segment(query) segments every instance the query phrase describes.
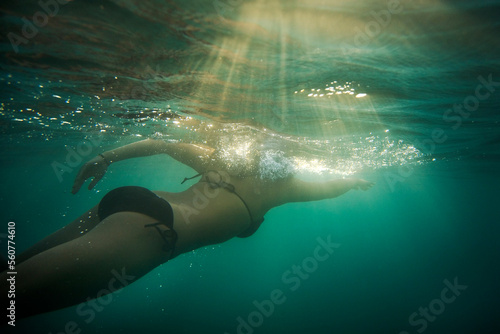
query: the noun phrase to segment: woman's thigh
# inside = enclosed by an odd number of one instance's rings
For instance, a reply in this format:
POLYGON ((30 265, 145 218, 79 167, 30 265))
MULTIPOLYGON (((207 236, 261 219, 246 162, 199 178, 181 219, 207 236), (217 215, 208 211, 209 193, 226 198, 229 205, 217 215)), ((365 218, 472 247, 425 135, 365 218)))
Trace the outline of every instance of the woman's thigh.
POLYGON ((90 231, 99 224, 100 221, 97 214, 97 206, 95 206, 67 225, 49 235, 32 246, 19 255, 17 260, 20 263, 37 254, 59 245, 80 237, 81 237, 90 231))

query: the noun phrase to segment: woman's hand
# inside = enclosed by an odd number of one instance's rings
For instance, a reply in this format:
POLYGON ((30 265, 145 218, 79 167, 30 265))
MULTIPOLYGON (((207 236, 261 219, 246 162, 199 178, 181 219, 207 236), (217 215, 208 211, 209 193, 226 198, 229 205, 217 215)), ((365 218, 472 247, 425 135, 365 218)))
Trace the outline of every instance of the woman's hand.
POLYGON ((90 191, 102 178, 105 174, 107 170, 108 165, 103 156, 99 155, 94 158, 83 165, 75 179, 72 189, 72 193, 75 194, 78 192, 85 181, 90 178, 93 178, 88 187, 90 191))
POLYGON ((361 179, 356 179, 352 189, 361 190, 365 191, 370 189, 375 183, 361 179))

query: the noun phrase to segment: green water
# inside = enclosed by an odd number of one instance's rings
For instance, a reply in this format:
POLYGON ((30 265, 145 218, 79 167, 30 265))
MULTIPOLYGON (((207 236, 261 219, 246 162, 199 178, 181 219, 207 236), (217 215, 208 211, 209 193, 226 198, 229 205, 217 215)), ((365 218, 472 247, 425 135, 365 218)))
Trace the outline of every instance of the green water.
POLYGON ((7 222, 16 222, 16 245, 18 253, 65 225, 96 204, 110 189, 133 184, 154 190, 181 191, 189 186, 180 182, 195 172, 164 155, 116 163, 94 190, 69 193, 78 170, 86 160, 106 150, 147 138, 176 142, 203 142, 227 151, 226 163, 235 163, 241 149, 283 151, 292 156, 298 177, 317 181, 357 176, 377 183, 369 192, 352 191, 337 199, 286 205, 269 211, 261 228, 249 239, 235 239, 179 256, 112 296, 20 321, 5 330, 16 333, 160 333, 277 334, 440 333, 500 333, 499 207, 500 167, 500 84, 499 1, 400 0, 401 8, 388 15, 392 1, 292 0, 245 1, 75 0, 63 5, 36 34, 14 48, 8 33, 22 35, 25 21, 42 10, 37 0, 19 0, 1 4, 0 29, 0 176, 0 248, 5 254, 7 222), (67 154, 92 141, 87 153, 69 159, 67 154))
MULTIPOLYGON (((93 307, 89 305, 78 313, 76 307, 34 317, 18 323, 17 329, 21 331, 36 327, 43 333, 63 331, 68 322, 74 321, 84 333, 126 333, 144 331, 151 333, 237 333, 240 318, 257 326, 249 328, 257 333, 303 333, 414 332, 423 325, 411 326, 407 320, 413 312, 439 298, 446 279, 451 282, 458 277, 458 284, 468 286, 433 322, 428 321, 428 333, 469 332, 493 333, 491 320, 495 317, 496 293, 494 289, 499 279, 497 243, 498 228, 497 191, 499 182, 486 175, 458 180, 449 176, 450 164, 443 163, 432 169, 422 167, 392 189, 384 175, 365 175, 378 183, 370 192, 351 192, 337 199, 305 204, 290 204, 271 210, 260 230, 251 238, 234 240, 186 254, 159 267, 142 279, 93 307), (317 238, 334 242, 337 248, 324 261, 311 261, 319 244, 317 238), (266 308, 268 316, 259 317, 255 312, 263 313, 254 304, 264 305, 278 289, 282 294, 274 308, 266 308), (302 271, 293 271, 294 265, 305 267, 302 271)), ((39 168, 27 163, 27 154, 17 163, 4 167, 6 178, 5 189, 16 190, 2 194, 2 200, 10 208, 8 218, 17 222, 17 237, 19 249, 29 246, 41 236, 60 227, 100 199, 102 192, 83 192, 75 196, 68 194, 73 179, 68 176, 60 183, 54 184, 55 175, 50 166, 53 156, 39 158, 39 168), (28 205, 23 196, 31 198, 28 205)), ((191 171, 167 157, 150 157, 141 162, 132 160, 115 164, 99 188, 112 188, 125 184, 181 190, 180 180, 191 171)), ((413 320, 425 319, 420 315, 413 320)), ((319 254, 325 258, 326 251, 319 254)))

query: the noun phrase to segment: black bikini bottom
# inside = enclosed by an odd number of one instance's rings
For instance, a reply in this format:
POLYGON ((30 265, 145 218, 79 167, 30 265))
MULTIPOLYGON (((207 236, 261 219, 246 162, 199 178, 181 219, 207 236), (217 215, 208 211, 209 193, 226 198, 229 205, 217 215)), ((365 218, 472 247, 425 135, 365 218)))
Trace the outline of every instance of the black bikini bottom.
POLYGON ((116 188, 105 195, 99 204, 98 209, 98 216, 101 221, 115 213, 127 211, 140 213, 156 219, 159 222, 145 225, 144 228, 154 227, 165 241, 164 250, 173 254, 177 238, 177 234, 173 227, 174 220, 172 207, 167 201, 145 188, 136 186, 127 186, 116 188), (161 230, 158 226, 161 225, 167 227, 167 230, 161 230))

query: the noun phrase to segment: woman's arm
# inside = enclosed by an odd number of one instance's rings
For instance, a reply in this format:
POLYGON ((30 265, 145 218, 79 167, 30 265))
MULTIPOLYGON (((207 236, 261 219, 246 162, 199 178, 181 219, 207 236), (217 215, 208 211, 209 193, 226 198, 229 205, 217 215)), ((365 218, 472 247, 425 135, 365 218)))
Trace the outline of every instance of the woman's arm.
POLYGON ((111 164, 123 160, 160 154, 167 154, 180 162, 189 166, 198 172, 202 172, 204 166, 209 160, 210 156, 214 150, 206 146, 196 144, 174 143, 169 143, 159 140, 146 139, 145 140, 130 144, 111 150, 102 153, 86 163, 80 170, 75 180, 72 191, 73 194, 77 193, 85 181, 90 178, 93 178, 89 185, 88 190, 92 189, 102 178, 111 164))
POLYGON ((159 154, 167 154, 183 164, 185 164, 199 172, 201 172, 202 165, 206 162, 215 149, 199 144, 172 143, 168 143, 162 140, 145 139, 145 140, 130 144, 105 152, 101 154, 104 160, 109 164, 123 160, 133 158, 149 156, 159 154))
POLYGON ((308 182, 300 180, 296 178, 291 178, 280 191, 280 195, 274 197, 279 201, 278 205, 293 202, 301 202, 314 201, 338 197, 353 189, 369 190, 375 183, 360 179, 340 179, 324 182, 308 182))

